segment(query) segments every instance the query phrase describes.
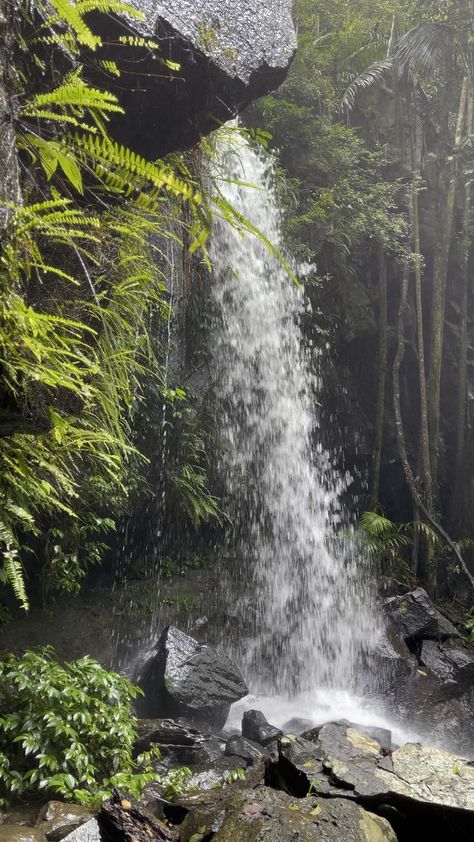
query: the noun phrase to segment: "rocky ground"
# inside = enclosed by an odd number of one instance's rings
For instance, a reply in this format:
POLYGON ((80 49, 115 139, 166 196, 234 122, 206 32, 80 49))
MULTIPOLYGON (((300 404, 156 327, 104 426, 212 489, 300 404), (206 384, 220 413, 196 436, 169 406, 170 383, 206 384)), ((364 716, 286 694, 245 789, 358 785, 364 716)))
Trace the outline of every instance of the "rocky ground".
MULTIPOLYGON (((158 746, 161 754, 156 771, 186 766, 189 771, 171 795, 161 783, 148 784, 139 804, 119 791, 94 815, 81 807, 53 802, 40 806, 29 805, 4 813, 0 827, 0 842, 141 842, 160 839, 169 842, 371 842, 408 842, 416 840, 470 842, 474 837, 474 761, 466 741, 458 755, 424 744, 393 745, 391 731, 346 721, 330 722, 305 731, 295 723, 281 730, 270 724, 259 710, 245 711, 239 731, 226 732, 224 725, 230 704, 248 693, 241 674, 226 656, 171 626, 165 630, 142 678, 147 692, 147 707, 140 722, 136 753, 158 746)), ((440 710, 453 719, 466 711, 473 692, 473 651, 460 640, 456 628, 432 606, 423 590, 419 589, 386 602, 389 642, 376 654, 392 698, 398 684, 398 704, 418 705, 430 715, 440 710)))

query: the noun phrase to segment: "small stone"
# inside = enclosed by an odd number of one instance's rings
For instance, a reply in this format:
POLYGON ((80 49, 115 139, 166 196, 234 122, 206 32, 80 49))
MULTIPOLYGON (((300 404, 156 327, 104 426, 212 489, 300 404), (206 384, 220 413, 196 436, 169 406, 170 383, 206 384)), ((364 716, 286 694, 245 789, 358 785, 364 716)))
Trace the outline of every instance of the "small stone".
POLYGON ((273 741, 283 735, 282 731, 269 723, 262 712, 258 710, 250 710, 243 713, 242 726, 242 736, 264 746, 268 743, 273 741))

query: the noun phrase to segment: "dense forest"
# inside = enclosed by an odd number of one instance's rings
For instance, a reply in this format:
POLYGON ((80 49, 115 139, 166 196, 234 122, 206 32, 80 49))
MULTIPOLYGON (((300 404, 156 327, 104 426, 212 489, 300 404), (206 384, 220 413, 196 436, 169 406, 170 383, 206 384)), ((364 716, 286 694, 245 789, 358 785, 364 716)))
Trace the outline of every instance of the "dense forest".
MULTIPOLYGON (((157 38, 137 35, 138 4, 111 0, 0 0, 0 630, 27 638, 31 610, 59 615, 66 600, 101 590, 122 615, 134 586, 143 606, 152 585, 192 571, 225 562, 236 533, 219 470, 221 447, 207 341, 213 325, 211 232, 220 222, 261 243, 300 289, 306 303, 300 327, 318 386, 314 396, 315 429, 337 470, 348 478, 343 507, 370 569, 374 590, 387 597, 422 587, 468 643, 473 642, 474 532, 474 249, 474 0, 295 0, 292 11, 299 46, 283 83, 253 101, 235 121, 182 119, 183 136, 169 142, 160 120, 153 124, 158 152, 136 131, 133 101, 143 72, 173 90, 186 49, 176 56, 157 38), (224 158, 242 142, 273 161, 282 221, 283 248, 272 242, 226 198, 224 158)), ((158 781, 164 802, 183 791, 189 768, 164 770, 157 747, 142 735, 138 757, 131 706, 142 691, 87 656, 64 665, 51 649, 27 649, 0 660, 0 804, 37 797, 38 791, 94 809, 117 786, 138 799, 145 785, 158 781)), ((220 47, 218 26, 204 17, 198 31, 198 49, 231 64, 236 56, 220 47)), ((176 839, 160 822, 153 839, 176 839)), ((172 606, 186 615, 187 602, 172 593, 172 606)), ((238 766, 225 781, 234 785, 244 775, 238 766)), ((190 107, 184 97, 163 114, 190 107)))

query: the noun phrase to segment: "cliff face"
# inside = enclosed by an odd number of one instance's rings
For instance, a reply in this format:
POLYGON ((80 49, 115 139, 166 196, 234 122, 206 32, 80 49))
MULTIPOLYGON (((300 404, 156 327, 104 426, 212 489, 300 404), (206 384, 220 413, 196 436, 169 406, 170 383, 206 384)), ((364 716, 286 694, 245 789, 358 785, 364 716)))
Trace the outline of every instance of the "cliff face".
MULTIPOLYGON (((110 43, 111 35, 130 34, 152 39, 160 48, 151 47, 146 57, 141 50, 138 65, 132 53, 124 64, 123 52, 111 46, 103 48, 103 58, 117 60, 125 70, 115 91, 126 111, 126 117, 117 117, 111 127, 112 134, 146 156, 156 158, 170 151, 192 146, 197 140, 237 114, 254 99, 279 86, 285 77, 296 47, 296 38, 291 16, 291 0, 160 0, 132 0, 133 5, 145 14, 144 21, 103 19, 99 24, 110 43), (179 70, 169 70, 158 62, 159 57, 179 64, 179 70)), ((113 88, 109 77, 106 85, 113 88)))

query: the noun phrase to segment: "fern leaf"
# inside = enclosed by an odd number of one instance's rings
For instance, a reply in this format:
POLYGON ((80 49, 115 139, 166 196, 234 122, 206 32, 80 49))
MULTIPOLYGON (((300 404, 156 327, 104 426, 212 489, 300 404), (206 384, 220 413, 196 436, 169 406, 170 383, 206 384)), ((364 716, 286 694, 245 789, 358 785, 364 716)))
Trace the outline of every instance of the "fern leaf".
POLYGON ((54 7, 60 19, 72 29, 76 36, 78 43, 88 47, 94 51, 101 43, 101 39, 98 36, 94 35, 85 22, 81 14, 78 10, 76 4, 67 2, 69 0, 49 0, 50 4, 54 7))

